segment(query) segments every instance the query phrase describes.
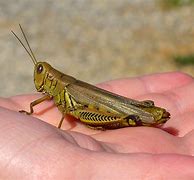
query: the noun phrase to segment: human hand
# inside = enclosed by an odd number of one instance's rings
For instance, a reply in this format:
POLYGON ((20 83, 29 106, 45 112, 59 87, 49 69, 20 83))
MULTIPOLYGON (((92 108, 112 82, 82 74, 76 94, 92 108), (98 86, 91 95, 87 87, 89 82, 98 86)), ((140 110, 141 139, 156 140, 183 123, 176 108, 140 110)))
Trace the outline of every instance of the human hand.
POLYGON ((194 179, 194 168, 194 118, 194 105, 193 98, 194 80, 190 76, 180 73, 164 73, 135 78, 117 80, 104 83, 98 86, 124 96, 140 100, 152 99, 157 106, 165 107, 171 114, 171 119, 166 122, 161 129, 150 127, 132 127, 113 130, 100 131, 89 129, 77 120, 69 116, 65 119, 61 131, 55 127, 59 122, 61 115, 57 108, 53 105, 52 101, 45 102, 34 107, 35 115, 31 116, 19 113, 18 110, 24 109, 29 111, 29 103, 41 96, 39 95, 26 95, 0 99, 0 179, 194 179))

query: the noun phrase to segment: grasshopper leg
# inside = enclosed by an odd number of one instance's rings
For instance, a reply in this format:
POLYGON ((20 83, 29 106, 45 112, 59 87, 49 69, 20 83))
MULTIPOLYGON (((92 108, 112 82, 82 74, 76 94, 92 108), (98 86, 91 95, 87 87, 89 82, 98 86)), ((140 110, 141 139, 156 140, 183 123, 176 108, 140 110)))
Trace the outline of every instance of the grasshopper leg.
POLYGON ((65 115, 66 114, 63 114, 60 121, 58 125, 59 130, 60 129, 64 119, 65 115))
POLYGON ((119 128, 132 126, 136 126, 141 125, 141 121, 138 115, 122 115, 124 114, 116 115, 111 113, 103 112, 99 112, 95 110, 86 108, 84 109, 76 109, 76 110, 71 112, 71 116, 72 115, 77 118, 88 127, 92 128, 93 129, 102 130, 119 128))
POLYGON ((143 100, 145 101, 141 101, 144 105, 148 106, 152 106, 150 107, 154 106, 154 101, 150 100, 143 100))
POLYGON ((44 101, 47 100, 51 99, 52 98, 48 95, 46 95, 30 103, 30 112, 24 111, 26 110, 21 110, 18 112, 23 113, 24 113, 28 115, 30 115, 34 112, 33 107, 37 105, 38 104, 39 104, 44 101))
POLYGON ((91 129, 104 131, 107 130, 101 126, 99 126, 95 127, 90 125, 86 125, 87 127, 91 129))

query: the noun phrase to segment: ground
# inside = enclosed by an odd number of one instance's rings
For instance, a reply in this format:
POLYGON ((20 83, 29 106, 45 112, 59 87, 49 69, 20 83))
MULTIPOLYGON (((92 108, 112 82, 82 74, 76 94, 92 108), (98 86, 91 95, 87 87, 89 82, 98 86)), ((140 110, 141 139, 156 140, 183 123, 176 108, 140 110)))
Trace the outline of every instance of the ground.
POLYGON ((194 6, 186 6, 164 10, 161 5, 157 0, 121 0, 104 1, 100 0, 90 1, 89 0, 79 1, 68 0, 64 1, 61 0, 56 2, 43 0, 43 1, 34 0, 26 1, 20 0, 16 3, 12 0, 0 2, 0 65, 1 69, 0 74, 1 79, 0 88, 1 96, 7 96, 31 92, 35 91, 33 83, 33 65, 25 51, 12 35, 9 30, 13 30, 19 35, 21 35, 17 24, 21 23, 29 39, 31 45, 38 60, 45 60, 61 71, 77 78, 94 84, 116 78, 137 76, 146 74, 179 70, 194 75, 193 66, 178 66, 173 60, 174 55, 182 55, 194 53, 194 25, 193 21, 194 17, 194 6))

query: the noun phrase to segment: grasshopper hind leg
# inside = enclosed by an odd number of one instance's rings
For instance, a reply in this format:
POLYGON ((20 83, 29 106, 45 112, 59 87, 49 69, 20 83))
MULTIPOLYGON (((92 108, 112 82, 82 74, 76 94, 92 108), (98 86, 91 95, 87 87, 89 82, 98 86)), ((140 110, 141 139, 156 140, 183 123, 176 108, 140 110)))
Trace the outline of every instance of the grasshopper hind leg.
POLYGON ((98 130, 105 131, 107 129, 101 126, 97 126, 95 127, 90 125, 86 125, 87 127, 94 130, 98 130))
POLYGON ((127 115, 129 116, 123 115, 115 115, 111 113, 101 112, 100 112, 90 109, 78 110, 78 109, 70 113, 74 116, 74 117, 79 118, 81 122, 85 124, 88 127, 94 129, 100 130, 113 129, 122 128, 126 127, 137 126, 141 125, 141 121, 138 115, 127 115))

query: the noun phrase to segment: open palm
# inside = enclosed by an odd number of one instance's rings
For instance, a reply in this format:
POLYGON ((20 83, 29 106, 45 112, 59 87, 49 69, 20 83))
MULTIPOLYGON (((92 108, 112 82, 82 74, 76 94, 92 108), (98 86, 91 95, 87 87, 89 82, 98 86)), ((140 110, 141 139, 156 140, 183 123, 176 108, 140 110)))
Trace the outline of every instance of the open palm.
POLYGON ((29 110, 29 103, 41 96, 40 94, 18 96, 0 99, 0 179, 194 179, 194 168, 194 118, 194 91, 194 81, 192 77, 181 73, 164 73, 128 79, 124 79, 116 80, 101 84, 99 86, 115 93, 128 97, 140 100, 152 99, 157 106, 165 107, 171 114, 171 119, 166 122, 161 128, 147 127, 132 127, 113 130, 102 131, 90 129, 85 126, 77 120, 68 115, 64 121, 61 130, 55 127, 60 122, 61 114, 51 101, 44 102, 34 108, 35 112, 33 117, 23 114, 17 112, 22 109, 29 110))

